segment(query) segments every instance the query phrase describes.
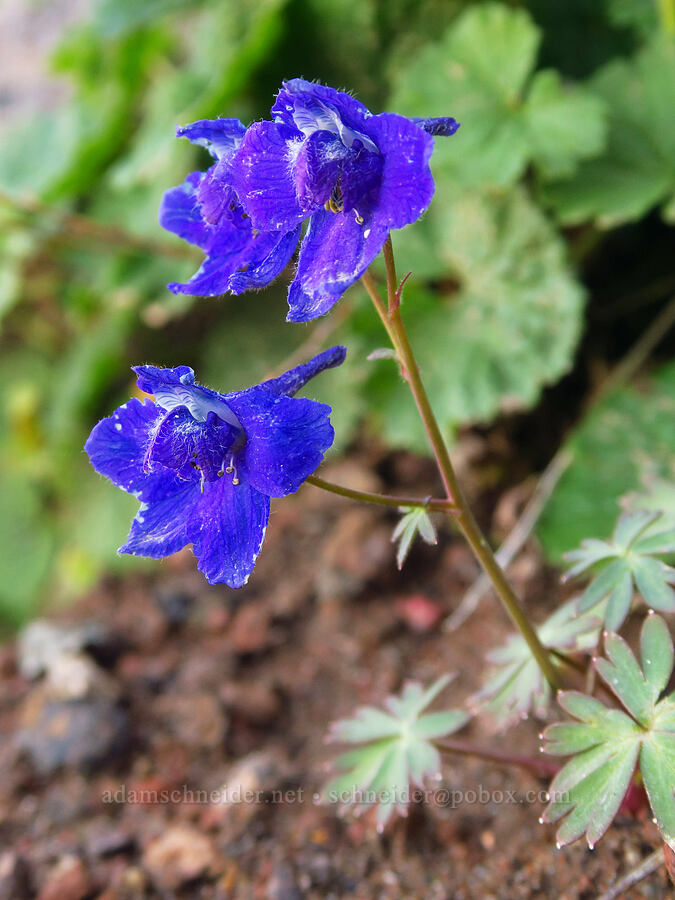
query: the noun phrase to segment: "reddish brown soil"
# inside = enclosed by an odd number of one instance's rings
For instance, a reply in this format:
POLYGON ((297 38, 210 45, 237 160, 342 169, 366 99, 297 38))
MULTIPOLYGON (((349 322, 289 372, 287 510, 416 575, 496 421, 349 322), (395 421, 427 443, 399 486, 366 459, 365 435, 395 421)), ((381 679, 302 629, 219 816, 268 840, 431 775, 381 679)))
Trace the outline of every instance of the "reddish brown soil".
MULTIPOLYGON (((328 724, 363 703, 378 702, 410 677, 427 682, 449 669, 459 674, 443 700, 459 705, 481 681, 483 652, 502 639, 508 625, 492 597, 458 633, 447 636, 437 624, 417 632, 399 600, 421 596, 446 614, 455 607, 477 570, 460 540, 444 532, 437 548, 416 548, 402 576, 396 572, 389 538, 394 518, 306 487, 298 496, 276 504, 264 550, 249 586, 238 592, 206 586, 187 553, 157 566, 157 577, 110 581, 58 619, 62 622, 97 621, 108 630, 108 642, 94 654, 106 675, 104 689, 113 692, 130 719, 126 745, 88 772, 72 765, 42 777, 16 746, 20 728, 30 728, 44 700, 44 683, 27 681, 16 672, 16 650, 10 643, 0 654, 0 899, 83 900, 87 898, 270 898, 274 900, 309 898, 437 898, 591 900, 658 846, 656 831, 643 810, 634 818, 621 817, 592 853, 582 843, 557 852, 552 828, 537 824, 544 802, 525 802, 526 791, 543 791, 547 785, 529 774, 463 758, 446 761, 443 788, 493 792, 490 802, 459 803, 455 809, 432 803, 418 806, 379 837, 369 819, 344 819, 312 799, 326 781, 325 764, 332 751, 323 744, 328 724), (217 791, 225 786, 260 790, 260 803, 203 803, 189 791, 217 791), (138 791, 177 791, 171 802, 138 802, 138 791), (515 791, 515 802, 495 802, 496 792, 515 791)), ((556 575, 543 567, 533 547, 516 568, 516 584, 537 617, 561 599, 556 575)), ((541 723, 528 722, 496 738, 479 719, 462 736, 524 752, 536 752, 541 723)), ((389 490, 431 492, 434 482, 425 466, 403 458, 395 466, 389 490)), ((655 900, 671 896, 663 868, 625 896, 655 900)), ((374 482, 366 469, 343 465, 333 470, 334 479, 366 488, 374 482)), ((500 515, 508 519, 508 499, 501 504, 500 515)))

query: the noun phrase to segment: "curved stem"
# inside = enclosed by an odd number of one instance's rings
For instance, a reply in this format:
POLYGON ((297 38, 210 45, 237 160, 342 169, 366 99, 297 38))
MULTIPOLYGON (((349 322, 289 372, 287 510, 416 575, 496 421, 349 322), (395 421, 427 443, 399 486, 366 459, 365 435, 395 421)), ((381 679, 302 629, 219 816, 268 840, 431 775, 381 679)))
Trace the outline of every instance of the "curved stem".
POLYGON ((443 753, 463 755, 481 759, 499 764, 523 768, 539 776, 547 777, 555 775, 560 770, 560 765, 554 762, 538 756, 531 756, 510 753, 485 746, 476 745, 452 738, 446 738, 434 741, 436 748, 443 753))
POLYGON ((408 383, 424 425, 447 497, 457 509, 456 521, 493 586, 511 620, 523 637, 546 678, 555 690, 560 686, 559 675, 548 652, 541 643, 533 627, 526 616, 514 591, 496 560, 487 540, 480 529, 461 489, 450 459, 449 453, 431 406, 407 332, 402 319, 396 284, 391 281, 396 276, 392 245, 389 237, 384 246, 384 254, 388 278, 389 309, 385 311, 382 300, 374 304, 392 340, 400 361, 402 373, 408 383))
POLYGON ((424 508, 431 512, 441 512, 447 514, 453 514, 456 510, 450 501, 441 499, 427 498, 398 497, 371 492, 361 491, 341 486, 325 480, 317 476, 311 475, 305 481, 320 489, 346 498, 378 505, 397 508, 408 507, 424 508))

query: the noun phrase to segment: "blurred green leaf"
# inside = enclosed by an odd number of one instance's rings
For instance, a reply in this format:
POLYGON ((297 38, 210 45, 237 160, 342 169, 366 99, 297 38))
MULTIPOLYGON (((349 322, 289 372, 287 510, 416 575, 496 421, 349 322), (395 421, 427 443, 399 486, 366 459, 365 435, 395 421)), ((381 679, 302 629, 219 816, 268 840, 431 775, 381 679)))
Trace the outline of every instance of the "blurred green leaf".
POLYGON ((644 0, 605 0, 609 20, 616 25, 631 28, 641 37, 647 37, 654 33, 658 26, 658 15, 657 8, 659 0, 652 2, 644 2, 644 0))
MULTIPOLYGON (((436 247, 450 275, 458 280, 460 288, 449 296, 425 291, 414 284, 404 290, 404 315, 435 412, 449 437, 459 423, 487 421, 501 410, 525 409, 535 403, 543 386, 555 381, 569 368, 580 332, 584 293, 565 265, 563 245, 551 226, 522 189, 503 194, 468 190, 456 194, 446 206, 431 211, 436 247)), ((388 441, 395 445, 425 451, 427 442, 406 388, 387 361, 372 363, 375 373, 366 384, 372 416, 388 441)), ((373 315, 358 320, 355 326, 363 336, 374 323, 373 315)), ((382 341, 377 329, 368 335, 374 348, 382 341)))
POLYGON ((602 103, 587 91, 565 86, 555 71, 541 72, 532 79, 541 33, 526 12, 492 2, 468 9, 447 32, 442 42, 423 49, 399 74, 391 102, 392 108, 410 115, 454 116, 462 123, 459 132, 449 141, 437 140, 435 169, 445 170, 464 185, 513 185, 532 161, 546 176, 574 171, 579 161, 598 154, 604 146, 605 128, 602 103))
POLYGON ((549 558, 557 561, 589 535, 607 538, 619 513, 619 499, 625 494, 640 487, 642 477, 647 475, 674 480, 675 469, 675 364, 670 363, 657 372, 646 389, 624 388, 614 391, 599 402, 564 444, 573 455, 572 463, 561 479, 540 520, 537 533, 549 558))
POLYGON ((638 511, 633 513, 624 513, 619 519, 610 542, 590 538, 581 542, 580 548, 566 554, 566 559, 573 564, 567 577, 592 574, 592 579, 579 604, 579 611, 586 612, 606 600, 604 615, 605 627, 614 632, 620 628, 629 612, 634 593, 637 589, 648 606, 666 612, 675 612, 675 591, 668 585, 675 580, 675 570, 665 564, 658 556, 675 552, 675 531, 647 532, 659 518, 659 512, 638 511))
POLYGON ((0 617, 16 625, 21 623, 35 613, 40 592, 44 585, 53 549, 54 542, 44 518, 41 498, 37 489, 28 480, 15 478, 4 471, 0 483, 0 577, 0 617))
POLYGON ((604 154, 583 164, 573 177, 544 186, 541 197, 553 206, 564 224, 574 224, 594 218, 602 228, 637 219, 657 204, 663 204, 667 221, 675 218, 675 84, 675 42, 656 38, 632 60, 612 60, 590 80, 590 88, 606 101, 610 124, 607 149, 604 154))
MULTIPOLYGON (((526 643, 520 635, 512 634, 503 646, 489 652, 487 658, 493 667, 480 691, 472 697, 471 704, 487 715, 496 730, 502 730, 531 715, 544 719, 550 706, 552 695, 551 689, 526 643)), ((597 646, 602 623, 601 612, 579 614, 577 601, 573 599, 562 605, 536 631, 543 645, 550 649, 570 653, 591 653, 597 646)))
POLYGON ((335 768, 344 772, 325 787, 324 798, 343 807, 352 806, 358 811, 377 805, 378 830, 382 830, 393 812, 403 813, 407 805, 410 781, 421 787, 425 778, 440 774, 440 754, 433 744, 433 739, 448 736, 465 725, 470 717, 463 710, 454 710, 422 714, 452 679, 447 675, 440 678, 425 691, 420 683, 408 682, 399 696, 390 696, 385 701, 387 712, 375 707, 361 707, 352 718, 341 720, 333 724, 330 736, 334 741, 363 745, 339 756, 335 761, 335 768))

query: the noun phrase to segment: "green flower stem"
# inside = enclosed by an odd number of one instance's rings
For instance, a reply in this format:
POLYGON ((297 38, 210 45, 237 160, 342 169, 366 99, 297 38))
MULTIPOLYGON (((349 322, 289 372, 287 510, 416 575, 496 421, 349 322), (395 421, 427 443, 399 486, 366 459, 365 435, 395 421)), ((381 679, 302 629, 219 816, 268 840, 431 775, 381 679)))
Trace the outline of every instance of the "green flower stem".
POLYGON ((469 756, 498 764, 523 768, 539 776, 548 777, 554 776, 560 770, 560 765, 551 760, 537 756, 530 756, 519 754, 514 754, 498 750, 493 747, 475 745, 455 738, 446 738, 434 741, 434 746, 442 753, 469 756))
POLYGON ((447 514, 452 514, 456 512, 455 508, 449 500, 425 498, 398 497, 370 492, 361 491, 341 486, 325 480, 317 476, 309 476, 305 482, 323 490, 346 498, 378 505, 396 508, 406 507, 423 508, 431 512, 439 512, 447 514))
MULTIPOLYGON (((400 291, 397 286, 395 264, 390 236, 383 247, 387 273, 388 305, 386 309, 378 293, 378 301, 373 301, 397 353, 402 374, 408 383, 424 425, 447 497, 457 509, 456 521, 493 586, 511 620, 522 635, 545 677, 555 690, 560 686, 560 678, 548 651, 544 648, 504 573, 497 562, 487 540, 481 531, 462 492, 451 462, 448 450, 435 417, 402 319, 400 307, 400 291)), ((372 280, 369 275, 369 282, 363 282, 372 298, 372 280)))

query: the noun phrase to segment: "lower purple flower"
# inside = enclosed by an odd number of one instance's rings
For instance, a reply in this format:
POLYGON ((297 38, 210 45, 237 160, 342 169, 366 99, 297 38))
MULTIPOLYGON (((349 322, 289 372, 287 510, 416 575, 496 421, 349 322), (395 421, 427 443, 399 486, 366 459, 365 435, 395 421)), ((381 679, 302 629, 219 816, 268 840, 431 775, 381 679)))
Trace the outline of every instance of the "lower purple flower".
POLYGON ((292 396, 321 371, 342 364, 346 350, 338 345, 277 378, 238 392, 222 394, 195 383, 193 370, 186 366, 164 369, 148 366, 135 367, 140 389, 155 396, 155 401, 131 399, 94 427, 84 447, 95 469, 142 502, 126 542, 118 552, 155 558, 166 557, 191 543, 201 571, 211 583, 225 583, 236 589, 247 582, 261 548, 270 511, 270 498, 294 493, 319 464, 334 438, 329 405, 292 396))

